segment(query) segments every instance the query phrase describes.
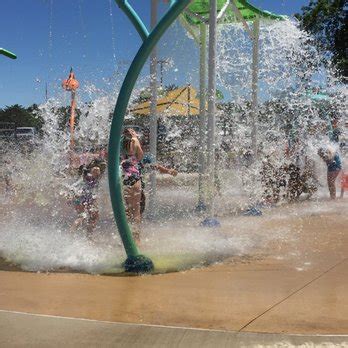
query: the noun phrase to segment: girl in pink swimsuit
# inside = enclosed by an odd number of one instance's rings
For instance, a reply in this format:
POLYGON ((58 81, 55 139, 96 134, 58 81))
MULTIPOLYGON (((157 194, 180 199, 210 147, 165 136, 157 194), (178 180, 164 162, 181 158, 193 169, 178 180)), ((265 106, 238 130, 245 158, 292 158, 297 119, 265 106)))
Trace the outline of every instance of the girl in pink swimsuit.
POLYGON ((141 191, 142 190, 141 183, 141 173, 140 162, 143 157, 143 151, 134 129, 126 128, 123 133, 123 138, 121 150, 121 157, 122 177, 124 188, 124 196, 128 218, 133 227, 133 237, 138 245, 140 242, 140 231, 141 215, 140 211, 141 191))

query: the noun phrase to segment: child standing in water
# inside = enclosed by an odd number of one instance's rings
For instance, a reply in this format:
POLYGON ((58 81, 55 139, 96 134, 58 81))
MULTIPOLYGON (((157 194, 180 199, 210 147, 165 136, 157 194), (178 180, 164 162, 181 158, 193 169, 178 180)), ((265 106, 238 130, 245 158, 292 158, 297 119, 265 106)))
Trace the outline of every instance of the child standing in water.
POLYGON ((134 130, 130 128, 125 128, 123 132, 123 140, 121 146, 121 162, 124 198, 126 207, 126 212, 129 220, 132 225, 133 237, 138 245, 140 242, 140 233, 141 215, 145 208, 145 196, 143 190, 144 187, 143 174, 144 167, 148 165, 153 169, 157 171, 175 176, 177 175, 177 171, 174 169, 168 168, 153 162, 149 156, 144 157, 144 153, 139 140, 134 130))
POLYGON ((123 140, 121 146, 121 157, 122 179, 124 190, 124 198, 126 206, 126 212, 129 220, 133 227, 133 236, 136 243, 140 244, 140 232, 141 214, 140 207, 142 187, 141 182, 142 175, 141 170, 141 164, 140 162, 143 158, 143 151, 135 131, 130 128, 125 128, 123 132, 123 140))
POLYGON ((94 160, 87 166, 81 166, 79 169, 79 173, 82 177, 75 183, 74 187, 75 195, 73 201, 76 210, 79 216, 75 221, 72 228, 75 230, 85 222, 87 225, 87 230, 88 234, 91 234, 95 228, 99 218, 99 212, 97 200, 97 192, 101 176, 105 169, 106 165, 104 161, 100 160, 94 160))
POLYGON ((318 151, 318 155, 324 160, 327 166, 327 179, 330 196, 331 200, 336 198, 336 189, 335 182, 338 176, 342 169, 342 163, 339 155, 338 152, 331 148, 320 148, 318 151))

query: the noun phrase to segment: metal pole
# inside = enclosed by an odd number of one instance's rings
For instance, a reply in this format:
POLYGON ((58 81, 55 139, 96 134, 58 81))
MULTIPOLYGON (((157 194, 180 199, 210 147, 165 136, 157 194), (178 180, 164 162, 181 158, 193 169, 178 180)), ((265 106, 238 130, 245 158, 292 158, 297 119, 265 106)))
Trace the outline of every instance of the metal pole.
POLYGON ((199 166, 198 189, 198 201, 197 210, 200 211, 205 210, 205 206, 203 188, 203 180, 205 171, 206 139, 206 64, 206 24, 202 23, 200 25, 200 87, 199 97, 200 99, 199 112, 200 116, 199 117, 199 166))
POLYGON ((73 89, 71 92, 71 114, 69 122, 70 128, 70 147, 73 148, 75 143, 74 141, 74 137, 75 119, 75 113, 76 103, 75 99, 76 93, 73 89))
MULTIPOLYGON (((128 223, 123 198, 120 174, 120 148, 122 129, 125 116, 131 94, 137 79, 146 61, 149 57, 152 50, 164 33, 189 3, 189 0, 181 0, 179 1, 172 1, 170 8, 158 24, 148 36, 144 31, 144 41, 133 60, 121 87, 117 100, 112 120, 110 132, 108 151, 108 172, 110 196, 113 210, 118 229, 128 257, 125 263, 125 269, 129 271, 138 272, 150 271, 153 267, 152 261, 139 254, 138 249, 134 242, 129 224, 128 223)), ((141 21, 138 15, 134 12, 130 13, 135 23, 141 21)), ((117 4, 124 4, 123 0, 116 0, 117 4)))
MULTIPOLYGON (((150 107, 150 128, 150 153, 154 161, 156 161, 157 155, 157 50, 155 45, 152 51, 150 58, 150 88, 151 92, 150 107)), ((153 219, 154 215, 156 202, 156 171, 152 170, 150 174, 149 204, 148 217, 153 219)), ((151 30, 156 26, 157 22, 157 14, 158 0, 151 0, 151 30)))
POLYGON ((255 159, 258 155, 258 138, 257 140, 258 134, 258 120, 257 122, 258 116, 258 84, 259 62, 259 40, 260 20, 257 16, 253 23, 253 48, 252 71, 252 100, 251 111, 252 131, 251 135, 252 141, 252 147, 255 159))
POLYGON ((210 0, 209 32, 209 41, 208 74, 208 128, 207 151, 207 158, 209 181, 209 198, 209 209, 210 217, 212 218, 214 214, 214 189, 215 155, 215 117, 216 107, 215 103, 216 99, 216 53, 217 45, 216 40, 217 18, 217 0, 210 0))

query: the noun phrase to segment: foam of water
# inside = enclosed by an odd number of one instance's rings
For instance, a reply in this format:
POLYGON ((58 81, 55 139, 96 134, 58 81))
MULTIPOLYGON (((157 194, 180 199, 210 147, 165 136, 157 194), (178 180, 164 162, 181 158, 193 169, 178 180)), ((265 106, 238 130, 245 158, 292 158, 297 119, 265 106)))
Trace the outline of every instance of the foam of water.
MULTIPOLYGON (((220 229, 203 228, 199 226, 200 218, 196 217, 158 222, 145 222, 143 228, 141 249, 146 254, 159 260, 170 256, 184 259, 189 257, 191 263, 193 258, 196 263, 220 261, 227 257, 240 257, 251 256, 263 249, 273 240, 290 241, 296 238, 292 226, 287 223, 288 219, 294 217, 298 220, 311 215, 319 215, 332 212, 344 214, 346 207, 345 200, 335 204, 321 201, 304 203, 299 206, 294 205, 264 212, 265 216, 261 218, 245 217, 222 217, 220 221, 222 225, 220 229), (273 226, 270 234, 269 226, 273 226)), ((70 270, 85 271, 91 273, 101 273, 121 268, 121 264, 125 256, 120 240, 115 228, 113 221, 103 216, 92 240, 88 239, 84 231, 71 232, 68 223, 63 223, 59 218, 55 224, 53 218, 49 221, 46 214, 33 216, 26 216, 22 213, 20 218, 12 213, 6 221, 0 223, 0 256, 31 271, 70 270)))
POLYGON ((107 267, 119 267, 122 255, 122 251, 119 245, 112 239, 102 244, 94 243, 87 239, 83 234, 77 235, 49 223, 43 226, 37 226, 33 224, 24 224, 20 227, 17 221, 9 221, 0 226, 2 231, 0 242, 1 256, 6 259, 21 266, 24 270, 37 271, 45 271, 65 269, 98 273, 104 271, 107 267))
MULTIPOLYGON (((1 224, 0 247, 1 252, 0 256, 16 264, 22 265, 23 269, 33 271, 45 271, 65 269, 98 273, 105 272, 112 268, 119 268, 125 256, 119 238, 108 224, 101 227, 95 233, 92 241, 88 239, 83 231, 72 233, 66 228, 49 223, 39 225, 33 221, 27 221, 23 220, 21 225, 16 218, 1 224)), ((142 249, 144 253, 160 258, 170 255, 177 257, 188 257, 207 262, 217 261, 229 256, 242 256, 248 254, 256 247, 260 247, 269 240, 269 235, 265 238, 258 234, 254 221, 244 219, 225 222, 223 228, 219 230, 199 227, 199 221, 189 224, 185 222, 168 223, 161 226, 155 224, 145 225, 142 237, 142 249)), ((280 227, 273 232, 272 236, 280 237, 285 235, 286 229, 280 227)))

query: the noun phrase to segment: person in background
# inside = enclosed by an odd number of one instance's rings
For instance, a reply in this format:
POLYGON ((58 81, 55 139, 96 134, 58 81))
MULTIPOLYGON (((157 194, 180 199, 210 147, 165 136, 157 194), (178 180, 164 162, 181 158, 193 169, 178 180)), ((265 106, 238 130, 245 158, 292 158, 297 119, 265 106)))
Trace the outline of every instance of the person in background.
POLYGON ((325 148, 321 147, 318 151, 318 155, 323 159, 327 166, 327 181, 331 200, 336 198, 336 188, 335 184, 336 180, 342 169, 342 163, 339 155, 337 151, 330 147, 325 148))
POLYGON ((344 192, 348 190, 348 174, 345 174, 342 169, 341 178, 341 193, 340 198, 343 198, 344 196, 344 192))
POLYGON ((262 161, 262 167, 260 172, 261 176, 261 183, 264 191, 263 194, 263 201, 268 204, 275 204, 279 202, 280 198, 281 188, 285 185, 284 176, 284 169, 279 167, 277 162, 273 155, 266 155, 262 161))

